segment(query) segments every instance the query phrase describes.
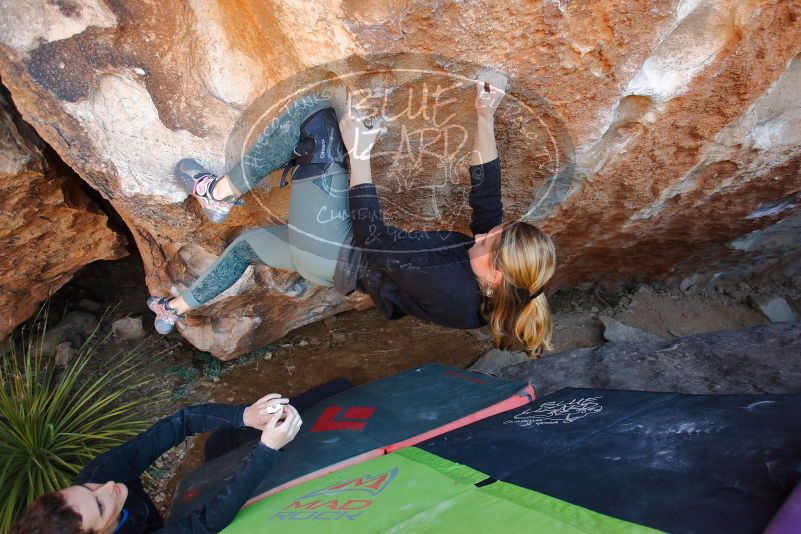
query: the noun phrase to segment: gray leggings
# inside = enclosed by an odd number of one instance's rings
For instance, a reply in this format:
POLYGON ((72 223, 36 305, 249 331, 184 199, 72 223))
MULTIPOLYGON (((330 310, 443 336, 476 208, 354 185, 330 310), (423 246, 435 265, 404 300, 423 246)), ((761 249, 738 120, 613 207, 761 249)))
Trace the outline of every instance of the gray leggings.
MULTIPOLYGON (((247 231, 238 236, 208 270, 180 295, 190 307, 196 308, 214 298, 234 284, 251 263, 259 262, 274 268, 296 272, 309 281, 322 286, 332 286, 340 248, 351 229, 348 205, 348 175, 344 169, 335 164, 330 172, 321 176, 291 182, 289 224, 258 228, 247 231)), ((288 161, 292 150, 299 139, 299 125, 306 116, 321 108, 320 101, 298 102, 268 127, 243 160, 247 165, 247 173, 243 172, 244 164, 240 164, 229 173, 236 187, 243 193, 255 187, 259 180, 288 161)))

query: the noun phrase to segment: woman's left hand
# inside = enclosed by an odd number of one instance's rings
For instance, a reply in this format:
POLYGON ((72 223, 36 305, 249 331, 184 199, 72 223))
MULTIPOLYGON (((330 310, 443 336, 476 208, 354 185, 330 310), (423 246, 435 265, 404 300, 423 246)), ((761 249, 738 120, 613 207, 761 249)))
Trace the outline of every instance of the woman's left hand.
POLYGON ((263 397, 245 409, 243 416, 243 421, 246 426, 259 430, 263 430, 268 421, 272 418, 274 413, 277 411, 283 411, 283 406, 289 403, 289 398, 283 398, 279 393, 272 393, 263 397), (279 408, 276 411, 275 406, 279 408))

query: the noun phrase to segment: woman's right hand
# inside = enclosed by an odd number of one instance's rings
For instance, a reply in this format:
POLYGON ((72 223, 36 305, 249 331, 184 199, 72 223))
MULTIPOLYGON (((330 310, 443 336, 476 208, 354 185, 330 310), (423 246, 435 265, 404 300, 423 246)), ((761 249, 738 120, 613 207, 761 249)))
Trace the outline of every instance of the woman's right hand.
POLYGON ((495 72, 488 72, 480 76, 476 81, 476 90, 475 107, 479 116, 483 115, 488 117, 492 117, 499 106, 505 94, 507 86, 508 80, 503 74, 495 72))
POLYGON ((272 393, 263 397, 245 409, 243 415, 243 421, 246 426, 256 429, 262 430, 274 413, 282 411, 283 407, 289 403, 289 399, 281 396, 283 395, 276 393, 272 393))
POLYGON ((340 132, 351 159, 362 160, 369 160, 372 149, 381 130, 382 121, 380 119, 369 127, 365 125, 358 112, 352 105, 351 99, 349 97, 346 106, 346 110, 339 122, 340 132))
POLYGON ((297 434, 302 424, 301 417, 295 408, 290 405, 285 405, 284 410, 276 413, 271 417, 265 426, 261 438, 261 442, 271 449, 278 450, 282 448, 293 440, 297 434))

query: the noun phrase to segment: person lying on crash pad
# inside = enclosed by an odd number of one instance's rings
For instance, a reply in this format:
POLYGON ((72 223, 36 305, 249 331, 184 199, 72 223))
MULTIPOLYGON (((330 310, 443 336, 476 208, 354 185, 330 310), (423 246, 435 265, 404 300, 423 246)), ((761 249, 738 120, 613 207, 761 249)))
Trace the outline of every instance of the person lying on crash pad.
POLYGON ((157 422, 145 432, 95 458, 75 478, 71 487, 43 495, 32 504, 12 528, 12 534, 114 534, 159 532, 164 533, 217 533, 229 524, 273 465, 282 448, 294 439, 303 423, 298 412, 281 394, 272 393, 249 405, 204 404, 185 408, 157 422), (166 451, 179 444, 188 436, 221 428, 258 429, 262 434, 244 464, 223 489, 204 507, 165 527, 155 506, 143 489, 140 477, 149 466, 166 451))

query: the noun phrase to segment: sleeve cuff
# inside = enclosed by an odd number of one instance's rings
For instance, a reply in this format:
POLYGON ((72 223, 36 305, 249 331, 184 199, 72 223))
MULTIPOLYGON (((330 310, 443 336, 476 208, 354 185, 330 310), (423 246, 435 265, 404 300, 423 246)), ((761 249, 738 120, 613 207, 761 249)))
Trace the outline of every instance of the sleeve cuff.
POLYGON ((478 165, 471 165, 468 167, 472 170, 473 169, 486 168, 495 167, 499 166, 499 157, 496 157, 496 158, 490 161, 482 163, 478 165))
POLYGON ((365 183, 363 184, 359 184, 350 188, 349 191, 349 197, 354 198, 377 197, 377 191, 374 183, 365 183))
POLYGON ((265 460, 274 461, 278 455, 279 456, 283 454, 280 450, 276 450, 269 447, 260 441, 253 447, 252 454, 254 460, 259 461, 267 461, 265 460))
POLYGON ((244 413, 245 409, 250 405, 248 404, 243 404, 239 406, 238 405, 236 415, 234 420, 237 428, 242 429, 248 428, 244 421, 244 413))
POLYGON ((500 184, 500 167, 499 158, 495 158, 494 160, 478 165, 471 165, 469 168, 469 173, 471 180, 471 185, 473 188, 480 187, 488 181, 492 183, 496 181, 500 184))
POLYGON ((348 197, 349 207, 352 223, 355 225, 364 222, 373 221, 380 213, 380 205, 377 190, 374 184, 370 183, 356 185, 350 188, 348 197))
POLYGON ((370 189, 374 189, 375 187, 375 183, 371 183, 367 182, 369 183, 364 183, 353 186, 350 189, 354 190, 363 188, 370 189))

